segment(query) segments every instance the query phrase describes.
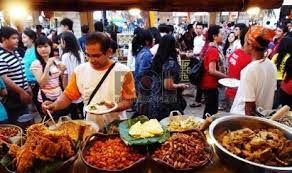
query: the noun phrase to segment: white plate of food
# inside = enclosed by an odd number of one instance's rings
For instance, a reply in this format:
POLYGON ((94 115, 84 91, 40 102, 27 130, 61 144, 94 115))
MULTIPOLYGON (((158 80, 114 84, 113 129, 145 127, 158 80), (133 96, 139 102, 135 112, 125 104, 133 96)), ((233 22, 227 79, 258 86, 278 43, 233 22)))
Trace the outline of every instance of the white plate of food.
POLYGON ((109 113, 116 109, 118 106, 119 105, 115 102, 109 102, 104 101, 97 103, 88 105, 85 107, 85 111, 89 113, 95 114, 99 115, 109 113))
POLYGON ((176 116, 170 116, 163 119, 159 122, 164 126, 167 127, 169 131, 174 132, 179 131, 183 131, 195 129, 199 129, 201 125, 204 121, 202 118, 193 116, 183 115, 178 115, 176 116))
POLYGON ((232 88, 236 88, 239 87, 240 83, 241 82, 237 79, 233 78, 224 78, 222 79, 221 79, 218 81, 221 85, 232 88))

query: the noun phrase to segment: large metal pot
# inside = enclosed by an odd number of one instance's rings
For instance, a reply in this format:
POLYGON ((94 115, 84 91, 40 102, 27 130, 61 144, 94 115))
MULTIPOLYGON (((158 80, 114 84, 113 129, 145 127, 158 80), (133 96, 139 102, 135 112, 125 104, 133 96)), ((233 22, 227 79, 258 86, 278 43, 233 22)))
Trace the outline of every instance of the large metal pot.
POLYGON ((220 144, 219 139, 220 134, 227 130, 231 130, 232 131, 244 128, 256 129, 263 128, 261 129, 272 128, 276 128, 281 130, 285 135, 288 139, 292 140, 292 131, 286 128, 280 124, 276 122, 266 119, 258 117, 244 116, 228 116, 217 119, 210 125, 209 130, 209 134, 211 139, 215 145, 215 150, 221 161, 237 173, 292 173, 292 166, 288 167, 279 167, 269 166, 252 162, 237 156, 233 154, 226 149, 220 144))

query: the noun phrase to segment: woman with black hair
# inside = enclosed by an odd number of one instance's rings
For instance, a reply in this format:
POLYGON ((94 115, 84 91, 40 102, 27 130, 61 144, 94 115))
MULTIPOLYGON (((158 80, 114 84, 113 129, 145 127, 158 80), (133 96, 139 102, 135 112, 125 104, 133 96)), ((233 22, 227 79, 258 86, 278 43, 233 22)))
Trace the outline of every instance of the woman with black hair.
POLYGON ((133 55, 136 56, 135 61, 135 70, 134 74, 135 80, 135 85, 138 96, 136 104, 136 109, 138 114, 148 115, 148 97, 150 96, 151 88, 151 67, 153 54, 152 56, 150 49, 153 45, 153 37, 150 31, 148 30, 144 30, 140 32, 139 32, 135 38, 136 40, 135 44, 131 45, 133 46, 133 55))
POLYGON ((219 70, 223 63, 220 63, 223 58, 224 60, 224 55, 219 47, 223 42, 223 31, 221 27, 217 25, 216 25, 209 27, 208 33, 208 37, 209 45, 204 55, 203 56, 203 68, 204 68, 203 72, 202 79, 199 86, 202 90, 205 97, 205 108, 203 118, 206 118, 206 113, 208 113, 212 115, 217 113, 218 111, 218 99, 219 95, 218 88, 218 80, 222 78, 226 78, 228 76, 219 70))
POLYGON ((24 67, 25 71, 25 73, 27 80, 30 85, 34 85, 36 82, 36 80, 30 69, 30 67, 33 61, 36 60, 36 56, 35 52, 34 43, 36 39, 36 34, 33 30, 29 29, 25 29, 22 35, 22 41, 25 47, 27 48, 25 54, 23 58, 24 67))
MULTIPOLYGON (((63 79, 63 86, 65 89, 67 85, 70 80, 75 68, 79 65, 85 62, 84 59, 84 55, 82 54, 76 38, 73 33, 69 32, 64 32, 61 37, 61 46, 63 50, 63 53, 61 57, 62 63, 65 65, 66 69, 64 72, 63 79)), ((83 119, 83 102, 82 98, 72 102, 73 108, 71 118, 74 119, 79 119, 79 115, 81 115, 80 119, 83 119)))
POLYGON ((134 72, 135 70, 135 58, 141 48, 139 47, 140 43, 138 42, 140 42, 139 37, 140 39, 140 34, 138 34, 144 30, 138 27, 134 31, 134 36, 132 41, 129 45, 129 49, 128 53, 129 51, 127 58, 127 65, 131 70, 132 71, 134 72))
POLYGON ((154 41, 153 39, 154 44, 153 42, 154 45, 150 50, 153 56, 155 56, 157 52, 161 38, 161 37, 160 33, 158 29, 154 27, 150 28, 149 30, 153 36, 154 41))
POLYGON ((236 37, 234 32, 230 32, 228 35, 227 40, 226 38, 225 44, 223 48, 223 53, 226 59, 226 61, 229 57, 234 51, 233 47, 234 47, 233 45, 235 41, 236 39, 237 41, 237 37, 236 37))
MULTIPOLYGON (((42 103, 47 100, 52 101, 56 100, 62 93, 62 86, 60 78, 64 71, 64 68, 61 68, 59 64, 58 66, 56 63, 56 58, 52 57, 52 46, 50 41, 47 37, 43 36, 41 36, 36 39, 35 44, 35 51, 37 60, 33 61, 33 62, 31 66, 31 70, 35 77, 39 85, 40 89, 38 93, 38 103, 42 103)), ((43 117, 44 114, 41 111, 40 113, 43 117)), ((57 116, 62 116, 62 114, 60 114, 57 116)))
POLYGON ((284 69, 285 78, 284 79, 281 84, 279 102, 282 106, 287 105, 290 107, 292 107, 292 58, 289 58, 286 62, 284 69))
MULTIPOLYGON (((36 39, 36 34, 33 30, 29 29, 25 29, 23 33, 22 34, 22 39, 23 45, 27 48, 25 52, 25 54, 22 60, 23 61, 25 73, 28 83, 30 86, 32 90, 32 100, 35 105, 37 105, 38 104, 37 97, 39 91, 39 87, 36 79, 30 68, 32 63, 32 62, 36 60, 36 57, 34 43, 36 39)), ((37 109, 39 109, 38 112, 41 112, 40 106, 36 106, 37 109)))
MULTIPOLYGON (((252 57, 245 52, 244 47, 243 48, 235 50, 234 51, 228 58, 227 61, 228 71, 227 76, 228 74, 228 78, 232 78, 240 80, 241 77, 240 74, 242 70, 243 69, 252 61, 252 57)), ((236 96, 237 88, 233 88, 227 87, 225 91, 225 95, 226 111, 228 111, 229 112, 233 103, 235 96, 236 96)), ((248 28, 245 28, 240 34, 240 40, 242 40, 244 46, 244 39, 246 34, 248 30, 248 28), (243 37, 243 41, 242 39, 243 37)))
POLYGON ((275 95, 273 107, 275 109, 277 109, 280 104, 279 91, 281 83, 284 79, 284 70, 286 61, 292 56, 292 38, 286 37, 284 37, 281 42, 278 48, 277 55, 276 53, 272 59, 272 62, 276 65, 277 69, 277 90, 275 93, 275 95))
POLYGON ((182 114, 186 106, 186 102, 182 96, 182 91, 188 87, 188 85, 180 83, 180 66, 177 59, 177 52, 175 46, 175 38, 170 35, 165 35, 161 40, 157 53, 153 60, 152 66, 153 76, 153 81, 151 89, 151 93, 149 109, 151 118, 155 118, 159 120, 169 116, 170 112, 174 110, 179 110, 182 114))

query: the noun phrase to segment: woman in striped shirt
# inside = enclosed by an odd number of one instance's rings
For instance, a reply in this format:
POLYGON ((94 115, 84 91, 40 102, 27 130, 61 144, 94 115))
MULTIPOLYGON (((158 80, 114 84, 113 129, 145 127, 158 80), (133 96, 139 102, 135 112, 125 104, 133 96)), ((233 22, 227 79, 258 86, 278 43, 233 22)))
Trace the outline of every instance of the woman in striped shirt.
POLYGON ((47 100, 52 101, 56 100, 62 93, 62 85, 60 81, 62 75, 65 69, 63 68, 62 70, 61 66, 56 64, 56 60, 52 55, 52 48, 50 40, 46 37, 45 36, 41 36, 36 40, 35 44, 35 48, 37 60, 33 61, 32 65, 31 66, 31 70, 35 77, 40 87, 40 89, 38 93, 38 101, 41 103, 47 100))

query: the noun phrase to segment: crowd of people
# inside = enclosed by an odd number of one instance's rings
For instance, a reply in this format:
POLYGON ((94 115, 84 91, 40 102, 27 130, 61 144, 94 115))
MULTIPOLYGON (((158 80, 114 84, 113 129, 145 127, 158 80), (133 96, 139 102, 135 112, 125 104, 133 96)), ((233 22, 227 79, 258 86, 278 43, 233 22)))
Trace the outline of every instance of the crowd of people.
POLYGON ((106 33, 102 22, 95 22, 95 32, 89 32, 89 27, 85 25, 81 27, 82 36, 77 39, 73 31, 73 21, 65 17, 60 23, 62 32, 58 36, 55 30, 48 35, 42 33, 41 26, 36 27, 37 31, 27 28, 21 33, 9 26, 2 27, 0 31, 1 44, 0 51, 0 94, 2 98, 0 106, 0 122, 17 124, 18 118, 35 110, 44 118, 49 110, 55 118, 65 115, 71 115, 72 119, 86 119, 96 122, 101 126, 113 120, 127 118, 126 111, 131 108, 135 111, 134 116, 143 115, 160 120, 168 116, 171 111, 177 110, 183 113, 188 104, 192 107, 200 107, 205 104, 203 118, 208 114, 216 114, 221 109, 235 114, 248 115, 254 115, 257 107, 269 110, 285 105, 292 107, 292 46, 291 29, 288 24, 279 24, 275 30, 258 25, 248 26, 242 23, 234 24, 229 24, 225 27, 217 25, 212 25, 208 28, 200 22, 188 25, 184 34, 176 34, 172 25, 163 24, 148 29, 139 27, 135 29, 130 48, 127 65, 119 63, 115 53, 118 47, 115 33, 106 33), (181 71, 179 57, 182 52, 186 52, 186 56, 190 59, 190 69, 199 67, 198 74, 199 78, 194 84, 196 95, 194 103, 187 103, 182 92, 193 84, 181 83, 181 71), (98 116, 88 113, 84 113, 84 107, 90 104, 97 104, 105 101, 118 104, 113 111, 102 116, 98 116), (219 85, 218 80, 223 78, 234 78, 240 80, 239 88, 230 88, 219 85))

